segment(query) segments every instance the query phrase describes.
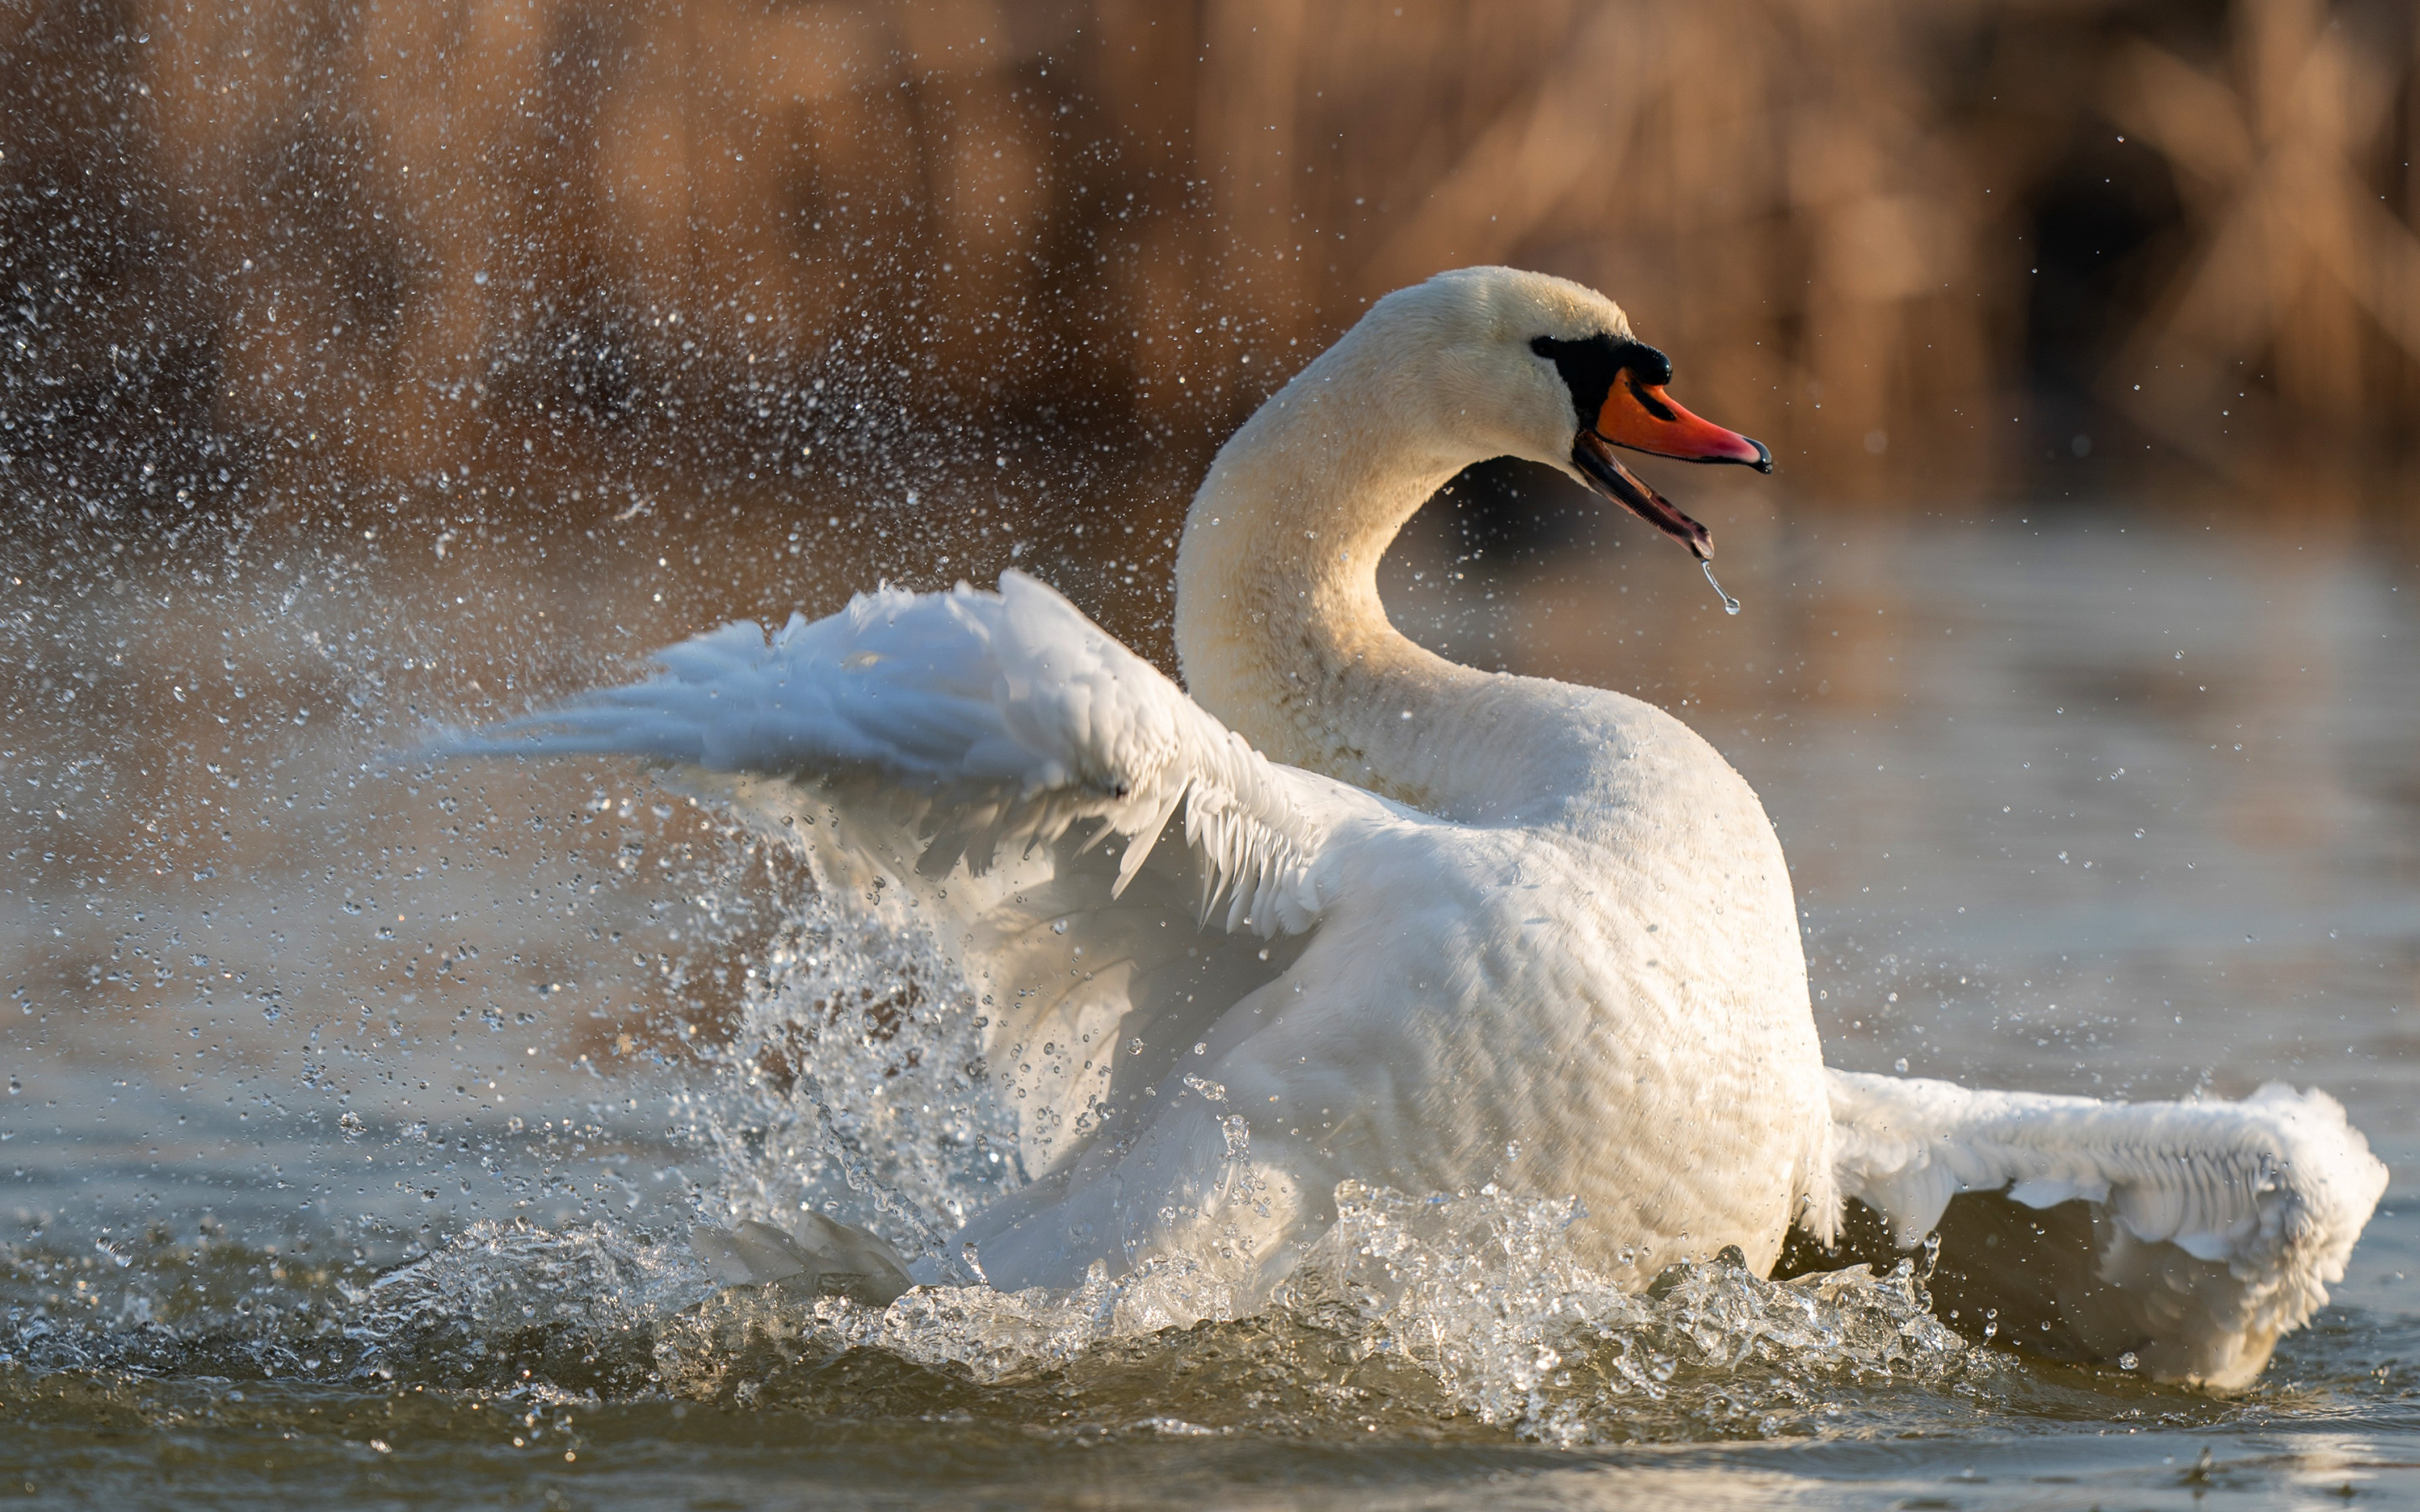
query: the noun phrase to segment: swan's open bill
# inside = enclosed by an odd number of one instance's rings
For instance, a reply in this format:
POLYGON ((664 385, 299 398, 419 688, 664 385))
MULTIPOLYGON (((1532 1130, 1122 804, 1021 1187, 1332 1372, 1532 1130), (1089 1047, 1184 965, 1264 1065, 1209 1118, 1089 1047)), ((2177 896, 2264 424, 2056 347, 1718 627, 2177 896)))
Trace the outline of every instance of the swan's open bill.
MULTIPOLYGON (((989 1004, 985 1055, 1016 1119, 1025 1186, 975 1214, 965 1231, 995 1285, 1065 1287, 1169 1253, 1229 1266, 1240 1301, 1266 1296, 1333 1218, 1341 1181, 1425 1195, 1483 1187, 1580 1201, 1572 1239, 1590 1264, 1643 1284, 1667 1263, 1735 1246, 1757 1271, 1774 1267, 1795 1223, 1836 1244, 1845 1196, 1887 1254, 1939 1221, 1961 1305, 2057 1325, 2084 1358, 2132 1350, 2155 1373, 2231 1384, 2257 1372, 2274 1337, 2318 1307, 2382 1187, 2383 1173, 2324 1097, 2141 1109, 1830 1073, 1822 1066, 1786 861, 1756 795, 1707 743, 1665 712, 1618 693, 1459 667, 1402 638, 1378 599, 1375 563, 1402 525, 1463 467, 1508 453, 1560 468, 1709 559, 1709 534, 1612 457, 1610 446, 1770 469, 1764 447, 1690 415, 1665 393, 1672 369, 1599 294, 1540 275, 1476 268, 1389 296, 1266 403, 1221 451, 1191 507, 1179 557, 1175 631, 1186 691, 1032 578, 1004 573, 997 592, 873 593, 822 621, 729 625, 659 654, 664 672, 449 743, 447 753, 626 752, 673 765, 802 847, 833 897, 935 936, 989 1004), (1999 1266, 1990 1256, 2024 1226, 1962 1225, 1963 1194, 2043 1213, 2074 1242, 2053 1266, 1999 1266)), ((703 1241, 734 1275, 853 1273, 835 1244, 749 1229, 703 1241)))

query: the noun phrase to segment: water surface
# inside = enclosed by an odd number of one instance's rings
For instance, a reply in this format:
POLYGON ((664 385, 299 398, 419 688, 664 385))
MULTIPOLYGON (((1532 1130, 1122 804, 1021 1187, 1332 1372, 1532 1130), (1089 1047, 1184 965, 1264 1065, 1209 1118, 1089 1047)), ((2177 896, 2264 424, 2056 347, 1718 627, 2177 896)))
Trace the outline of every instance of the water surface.
MULTIPOLYGON (((787 553, 786 526, 628 527, 582 544, 498 537, 365 547, 297 532, 211 556, 108 564, 24 546, 8 591, 5 779, 17 839, 0 903, 8 1098, 0 1110, 0 1487, 35 1504, 668 1506, 1422 1505, 2334 1506, 2419 1496, 2417 1222, 2403 1178, 2420 1126, 2402 1011, 2420 979, 2420 674, 2412 566, 2384 548, 2019 513, 1970 525, 1720 528, 1732 619, 1679 556, 1610 522, 1535 561, 1464 560, 1433 533, 1390 563, 1389 600, 1408 630, 1469 660, 1634 689, 1682 713, 1756 782, 1793 859, 1828 1058, 1845 1067, 2105 1096, 2240 1095, 2274 1077, 2335 1092, 2397 1176, 2331 1308, 2231 1399, 1976 1350, 1933 1324, 1903 1278, 1775 1286, 1707 1267, 1652 1300, 1608 1292, 1558 1248, 1567 1209, 1502 1194, 1365 1194, 1318 1276, 1264 1317, 1225 1317, 1215 1273, 1156 1273, 1060 1300, 942 1290, 881 1314, 835 1299, 720 1294, 677 1240, 690 1216, 776 1215, 809 1201, 901 1236, 1006 1184, 980 1086, 945 1071, 970 1026, 931 962, 821 913, 793 867, 628 768, 599 763, 428 774, 379 756, 428 728, 628 671, 647 646, 736 614, 832 604, 844 569, 787 553)), ((1091 607, 1145 627, 1165 604, 1142 588, 1091 607)))

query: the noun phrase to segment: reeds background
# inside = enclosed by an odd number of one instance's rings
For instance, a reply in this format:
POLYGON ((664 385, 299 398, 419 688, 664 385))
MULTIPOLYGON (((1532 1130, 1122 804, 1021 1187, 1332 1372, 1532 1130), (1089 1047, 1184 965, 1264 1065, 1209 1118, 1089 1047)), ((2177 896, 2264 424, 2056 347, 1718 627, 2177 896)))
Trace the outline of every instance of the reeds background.
POLYGON ((1235 0, 864 5, 373 0, 6 0, 0 10, 0 443, 10 508, 108 514, 308 474, 426 482, 466 462, 794 492, 891 486, 921 451, 972 455, 1021 437, 1067 486, 1140 466, 1182 482, 1228 426, 1375 295, 1450 265, 1503 260, 1605 287, 1678 363, 1687 401, 1775 444, 1800 502, 1880 510, 2007 497, 2166 498, 2298 517, 2402 516, 2420 471, 2419 31, 2409 5, 2314 0, 1702 0, 1702 4, 1235 0))

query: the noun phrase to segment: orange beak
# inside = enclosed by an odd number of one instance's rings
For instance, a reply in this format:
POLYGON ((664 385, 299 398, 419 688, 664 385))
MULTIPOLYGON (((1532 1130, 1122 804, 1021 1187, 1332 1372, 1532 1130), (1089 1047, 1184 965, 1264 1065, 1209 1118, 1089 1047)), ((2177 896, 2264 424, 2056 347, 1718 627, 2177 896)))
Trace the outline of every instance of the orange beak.
POLYGON ((1626 367, 1614 377, 1594 423, 1582 428, 1575 441, 1573 462, 1600 490, 1687 548, 1699 562, 1710 562, 1714 552, 1710 532, 1628 470, 1614 454, 1615 445, 1691 462, 1745 464, 1770 474, 1774 467, 1768 449, 1761 443, 1700 419, 1669 399, 1661 384, 1646 383, 1626 367))
POLYGON ((1630 471, 1614 454, 1616 445, 1690 462, 1745 464, 1770 474, 1775 469, 1770 453, 1761 443, 1702 420, 1673 402, 1664 391, 1673 370, 1666 355, 1632 338, 1606 333, 1571 341, 1540 335, 1529 343, 1532 350, 1557 367, 1581 422, 1571 453, 1574 468, 1599 491, 1684 545, 1702 563, 1714 554, 1710 532, 1630 471))
POLYGON ((1623 371, 1609 388, 1592 429, 1603 440, 1650 454, 1692 462, 1745 464, 1769 474, 1775 469, 1769 451, 1761 443, 1701 419, 1668 398, 1663 386, 1642 382, 1634 372, 1623 371))

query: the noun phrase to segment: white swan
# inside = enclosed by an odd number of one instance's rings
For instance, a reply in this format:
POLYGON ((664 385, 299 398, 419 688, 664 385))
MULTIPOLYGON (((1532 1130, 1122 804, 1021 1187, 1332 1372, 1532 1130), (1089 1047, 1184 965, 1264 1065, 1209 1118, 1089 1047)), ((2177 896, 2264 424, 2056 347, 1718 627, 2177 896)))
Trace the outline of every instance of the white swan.
POLYGON ((800 839, 830 889, 933 928, 988 1005, 987 1057, 1017 1114, 1029 1185, 974 1218, 965 1234, 996 1286, 1064 1285, 1162 1252, 1224 1253, 1265 1289, 1328 1223, 1344 1179, 1417 1193, 1498 1188, 1582 1199, 1581 1242, 1606 1270, 1646 1279, 1667 1262, 1735 1245, 1757 1271, 1796 1266, 1890 1256, 1942 1229, 1945 1286, 1970 1325, 1994 1306, 2025 1346, 2228 1386, 2257 1374, 2275 1337, 2320 1306, 2384 1185, 2384 1170, 2325 1095, 2273 1088, 2243 1103, 2115 1105, 1826 1072, 1821 1060, 1787 868, 1757 795, 1702 738, 1661 709, 1610 691, 1471 671, 1417 647, 1388 623, 1373 570, 1397 530, 1461 468, 1505 454, 1558 467, 1709 557, 1708 533, 1621 467, 1609 446, 1771 469, 1763 447, 1688 414, 1664 393, 1671 370, 1608 300, 1571 283, 1507 269, 1467 269, 1389 296, 1266 403, 1221 451, 1192 505, 1178 560, 1177 642, 1191 698, 1033 579, 1008 573, 996 592, 877 593, 772 636, 739 623, 661 653, 663 673, 454 742, 451 752, 626 752, 682 765, 800 839))

